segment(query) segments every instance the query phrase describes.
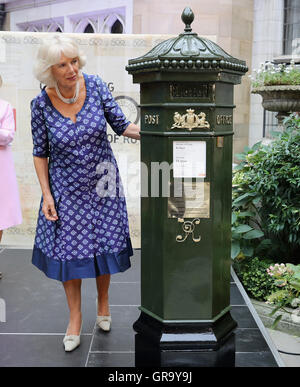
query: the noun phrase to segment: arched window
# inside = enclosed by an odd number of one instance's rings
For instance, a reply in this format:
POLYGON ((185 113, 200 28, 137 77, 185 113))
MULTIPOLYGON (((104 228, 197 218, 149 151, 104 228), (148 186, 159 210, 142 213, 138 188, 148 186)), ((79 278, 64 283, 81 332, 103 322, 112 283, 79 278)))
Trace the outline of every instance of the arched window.
POLYGON ((86 33, 94 33, 94 30, 91 24, 89 23, 85 28, 83 32, 86 33))
POLYGON ((123 26, 119 20, 117 19, 114 23, 111 28, 111 33, 123 33, 123 26))
POLYGON ((56 21, 52 19, 47 21, 45 20, 43 23, 39 22, 33 23, 28 23, 18 24, 18 26, 21 30, 29 32, 63 32, 64 28, 63 20, 58 20, 56 21))

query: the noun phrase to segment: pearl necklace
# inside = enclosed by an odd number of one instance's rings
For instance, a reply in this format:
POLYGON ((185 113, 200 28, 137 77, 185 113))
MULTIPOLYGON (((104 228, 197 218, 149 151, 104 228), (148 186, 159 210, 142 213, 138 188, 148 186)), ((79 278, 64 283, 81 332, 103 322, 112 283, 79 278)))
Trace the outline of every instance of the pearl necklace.
POLYGON ((66 98, 62 96, 59 90, 57 83, 55 83, 55 88, 57 95, 64 103, 71 104, 75 103, 77 101, 79 94, 79 89, 80 89, 79 85, 79 81, 77 81, 76 86, 75 93, 73 97, 71 98, 66 98))

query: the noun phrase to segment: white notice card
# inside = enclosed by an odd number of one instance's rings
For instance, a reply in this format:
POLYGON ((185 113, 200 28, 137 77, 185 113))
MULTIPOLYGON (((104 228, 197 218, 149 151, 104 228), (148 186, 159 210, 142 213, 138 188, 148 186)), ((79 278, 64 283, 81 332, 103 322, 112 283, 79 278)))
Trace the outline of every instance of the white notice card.
POLYGON ((173 178, 191 178, 195 177, 202 178, 206 177, 206 141, 173 141, 173 178))

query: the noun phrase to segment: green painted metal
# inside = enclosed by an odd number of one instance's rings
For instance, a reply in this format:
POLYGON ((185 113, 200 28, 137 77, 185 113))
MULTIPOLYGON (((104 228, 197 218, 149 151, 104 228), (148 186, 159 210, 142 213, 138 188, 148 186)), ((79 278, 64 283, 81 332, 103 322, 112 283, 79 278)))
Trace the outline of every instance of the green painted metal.
MULTIPOLYGON (((161 43, 142 57, 130 60, 126 68, 133 77, 133 82, 140 83, 141 131, 141 161, 147 166, 148 176, 143 172, 142 178, 141 219, 141 310, 160 321, 167 322, 201 322, 214 321, 227 312, 230 304, 230 267, 231 209, 232 153, 233 119, 233 85, 240 83, 241 77, 247 70, 245 62, 232 57, 214 43, 191 32, 192 13, 190 9, 186 9, 181 17, 186 26, 183 34, 161 43), (179 242, 175 239, 182 231, 182 222, 168 216, 168 200, 163 191, 163 172, 160 173, 158 187, 154 186, 154 179, 151 173, 154 163, 173 163, 173 141, 204 141, 206 145, 206 175, 204 182, 209 183, 210 190, 209 205, 209 217, 201 218, 195 229, 195 235, 201 236, 200 242, 195 242, 190 234, 184 242, 179 242), (195 127, 189 128, 182 127, 189 120, 199 121, 200 117, 204 118, 202 123, 208 122, 209 128, 195 123, 195 127), (153 191, 159 190, 158 198, 151 195, 151 186, 153 191)), ((172 170, 167 183, 175 183, 172 170)), ((194 220, 184 218, 184 222, 194 220)))
POLYGON ((184 32, 177 37, 164 41, 143 56, 138 58, 129 60, 127 70, 131 73, 136 75, 140 74, 140 79, 147 74, 143 79, 147 79, 149 73, 157 72, 161 75, 165 73, 173 73, 204 74, 204 79, 212 73, 222 71, 236 75, 242 75, 248 71, 245 61, 242 61, 233 57, 227 53, 219 46, 215 43, 207 39, 199 37, 196 33, 193 33, 190 26, 194 17, 191 10, 188 16, 186 9, 182 15, 182 19, 186 26, 184 32))

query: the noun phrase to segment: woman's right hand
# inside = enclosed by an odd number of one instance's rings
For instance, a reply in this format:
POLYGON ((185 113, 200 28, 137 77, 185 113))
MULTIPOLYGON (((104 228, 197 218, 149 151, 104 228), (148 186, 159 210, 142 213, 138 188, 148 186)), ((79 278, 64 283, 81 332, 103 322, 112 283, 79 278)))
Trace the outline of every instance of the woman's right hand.
POLYGON ((48 221, 54 221, 58 220, 57 211, 56 213, 55 204, 52 195, 48 195, 43 197, 43 202, 42 211, 48 221))

